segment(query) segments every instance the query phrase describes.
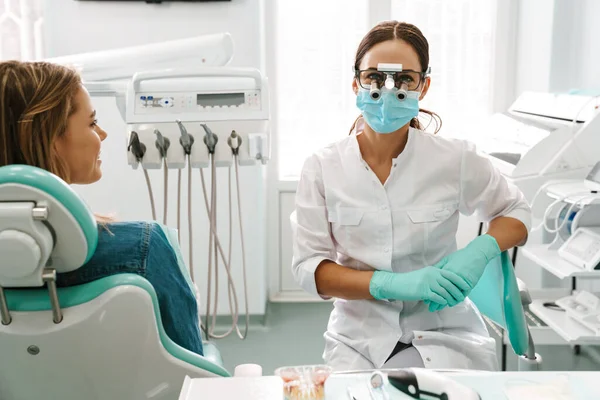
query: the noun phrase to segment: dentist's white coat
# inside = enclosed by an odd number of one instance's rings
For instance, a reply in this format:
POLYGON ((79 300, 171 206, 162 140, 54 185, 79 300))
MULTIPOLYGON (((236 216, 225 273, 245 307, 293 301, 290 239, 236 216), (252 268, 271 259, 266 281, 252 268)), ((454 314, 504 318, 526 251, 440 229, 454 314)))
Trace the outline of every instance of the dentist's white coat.
MULTIPOLYGON (((355 133, 319 151, 308 159, 303 168, 296 196, 296 209, 291 219, 294 237, 292 270, 297 281, 307 292, 317 294, 314 271, 322 260, 332 260, 343 266, 360 270, 379 270, 407 272, 433 264, 456 250, 456 233, 460 213, 471 216, 475 211, 483 222, 499 216, 508 216, 519 220, 530 228, 530 209, 522 193, 513 185, 507 182, 486 157, 477 153, 472 145, 463 141, 446 139, 410 128, 406 149, 394 160, 390 175, 383 186, 362 158, 355 133)), ((398 341, 414 344, 427 368, 459 368, 489 370, 497 370, 494 340, 490 338, 481 315, 469 299, 454 307, 431 313, 423 302, 359 300, 336 299, 325 336, 326 344, 323 356, 326 362, 337 370, 381 368, 398 341)))

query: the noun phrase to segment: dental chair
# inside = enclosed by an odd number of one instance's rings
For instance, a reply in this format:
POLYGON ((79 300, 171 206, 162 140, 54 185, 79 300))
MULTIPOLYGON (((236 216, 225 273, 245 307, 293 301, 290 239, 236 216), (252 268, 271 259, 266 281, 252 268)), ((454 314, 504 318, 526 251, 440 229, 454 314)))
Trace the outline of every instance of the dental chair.
POLYGON ((56 274, 75 270, 87 262, 94 253, 98 236, 96 222, 91 212, 75 192, 61 179, 41 169, 21 165, 0 167, 0 400, 59 399, 63 400, 100 399, 177 399, 186 375, 192 377, 231 376, 223 367, 218 350, 210 343, 204 343, 204 357, 183 349, 168 338, 162 325, 156 294, 150 283, 140 276, 131 274, 116 275, 78 286, 56 288, 56 274))
MULTIPOLYGON (((484 273, 469 295, 470 298, 489 323, 501 328, 506 334, 509 342, 514 352, 518 357, 518 371, 536 371, 541 369, 542 359, 540 355, 535 352, 535 346, 525 317, 524 306, 531 304, 532 300, 524 283, 516 277, 512 262, 507 251, 503 251, 500 255, 489 262, 485 269, 484 273)), ((501 335, 502 344, 503 370, 504 368, 506 354, 504 340, 504 335, 501 335)))

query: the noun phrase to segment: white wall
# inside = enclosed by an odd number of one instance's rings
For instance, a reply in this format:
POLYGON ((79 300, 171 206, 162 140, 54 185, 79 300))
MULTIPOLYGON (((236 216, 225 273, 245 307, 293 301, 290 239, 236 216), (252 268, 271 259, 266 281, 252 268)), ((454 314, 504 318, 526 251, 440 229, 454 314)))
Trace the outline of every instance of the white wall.
MULTIPOLYGON (((80 2, 72 0, 47 0, 45 21, 47 56, 51 57, 142 44, 219 32, 230 32, 235 42, 235 53, 232 66, 260 67, 261 54, 260 13, 259 0, 238 0, 220 3, 171 3, 152 5, 141 2, 80 2)), ((76 188, 96 212, 115 213, 120 220, 150 219, 151 214, 145 182, 141 170, 132 170, 126 163, 126 127, 119 115, 113 99, 93 98, 94 104, 97 109, 99 122, 110 134, 102 149, 104 177, 98 184, 76 188)), ((246 246, 249 282, 249 307, 251 314, 264 314, 266 301, 265 209, 266 197, 264 173, 263 167, 244 167, 240 170, 242 182, 243 222, 247 239, 246 246)), ((194 246, 195 274, 203 295, 206 294, 208 227, 198 171, 194 172, 194 246)), ((219 229, 224 246, 227 242, 227 184, 226 173, 223 169, 218 175, 219 229)), ((177 174, 173 170, 169 178, 169 225, 175 226, 177 174)), ((234 250, 233 259, 238 295, 242 300, 243 290, 238 236, 234 236, 234 250)), ((162 216, 162 203, 163 183, 162 172, 152 171, 152 184, 157 199, 158 217, 162 216)), ((219 314, 228 314, 227 293, 223 278, 225 273, 222 268, 219 277, 219 314)), ((187 259, 187 228, 182 236, 182 246, 187 259)), ((182 212, 183 226, 187 226, 187 214, 182 212)), ((187 180, 187 170, 182 181, 187 180)))
POLYGON ((576 35, 570 45, 580 50, 572 63, 573 69, 568 73, 576 78, 574 82, 575 87, 595 89, 598 93, 600 90, 600 2, 596 0, 579 0, 581 6, 577 8, 579 18, 575 21, 576 35))

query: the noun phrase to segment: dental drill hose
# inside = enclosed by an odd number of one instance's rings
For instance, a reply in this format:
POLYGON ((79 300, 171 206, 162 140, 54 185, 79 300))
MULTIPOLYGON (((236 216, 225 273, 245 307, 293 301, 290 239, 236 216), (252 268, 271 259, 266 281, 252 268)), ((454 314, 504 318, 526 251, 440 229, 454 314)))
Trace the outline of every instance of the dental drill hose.
MULTIPOLYGON (((208 202, 208 196, 206 192, 206 184, 202 170, 200 170, 205 204, 209 217, 212 221, 211 226, 211 232, 214 236, 214 240, 228 275, 228 290, 229 306, 232 317, 232 324, 229 330, 223 334, 217 336, 214 332, 217 311, 218 285, 215 294, 215 302, 213 310, 212 322, 212 326, 210 326, 207 318, 206 326, 203 327, 203 331, 208 332, 208 336, 212 338, 223 338, 232 333, 234 329, 240 338, 244 340, 247 335, 249 324, 249 314, 247 296, 247 279, 245 278, 246 322, 246 326, 244 334, 241 333, 238 325, 239 314, 237 294, 231 273, 231 257, 232 245, 231 241, 233 236, 232 227, 232 220, 231 181, 231 173, 229 176, 229 214, 230 222, 229 227, 230 241, 229 253, 226 259, 216 231, 216 221, 214 217, 216 211, 215 207, 209 207, 208 202)), ((236 156, 239 152, 239 147, 241 143, 241 138, 234 130, 227 141, 235 158, 236 166, 238 161, 236 156)), ((245 244, 242 242, 242 248, 244 276, 246 278, 245 267, 245 244)), ((216 188, 211 185, 212 190, 211 202, 215 205, 216 188)), ((240 193, 238 191, 238 209, 241 211, 240 193)), ((239 174, 236 175, 238 189, 239 187, 239 174)), ((212 174, 213 180, 216 186, 216 176, 212 174)), ((209 138, 205 138, 205 143, 210 143, 209 138)), ((218 279, 217 271, 215 271, 215 280, 218 279)), ((208 295, 208 300, 211 301, 213 296, 208 295)), ((243 241, 242 228, 240 232, 243 241)), ((212 268, 212 255, 210 265, 212 268)), ((212 245, 209 251, 212 251, 212 245)))
MULTIPOLYGON (((207 284, 207 304, 204 328, 206 337, 210 337, 209 320, 210 316, 212 272, 213 243, 214 237, 213 230, 217 230, 214 226, 215 221, 214 204, 215 200, 214 185, 214 170, 215 172, 214 154, 218 138, 206 124, 201 124, 201 125, 205 132, 203 140, 208 150, 211 163, 211 197, 210 212, 207 204, 207 212, 209 220, 209 235, 208 258, 208 266, 207 271, 208 275, 207 284)), ((205 190, 204 181, 202 179, 203 186, 203 190, 205 190)), ((202 169, 201 174, 203 179, 202 169)))
POLYGON ((143 171, 147 186, 149 194, 150 201, 151 203, 152 219, 156 221, 156 208, 151 183, 148 172, 144 167, 143 171))
MULTIPOLYGON (((208 319, 209 315, 208 312, 206 318, 207 322, 205 326, 202 327, 205 332, 207 332, 207 337, 216 338, 222 338, 228 336, 232 332, 238 321, 238 314, 239 312, 237 306, 238 302, 237 293, 233 284, 233 280, 230 266, 226 259, 224 252, 221 246, 220 241, 216 232, 216 223, 209 223, 211 235, 211 237, 214 237, 215 242, 222 260, 223 260, 228 277, 228 284, 231 290, 233 298, 233 304, 230 300, 229 304, 232 317, 232 326, 224 335, 214 335, 213 330, 208 325, 208 319)), ((206 209, 210 219, 212 220, 212 211, 209 205, 203 171, 200 170, 201 179, 206 209)), ((211 257, 211 253, 209 252, 209 268, 210 270, 212 264, 211 257)), ((211 301, 210 290, 207 296, 207 301, 211 301)), ((212 246, 209 239, 209 251, 212 251, 212 246)), ((210 305, 208 305, 207 310, 210 310, 210 305)), ((208 287, 210 288, 210 281, 209 279, 208 287)))
POLYGON ((177 185, 177 215, 176 219, 177 227, 178 241, 181 245, 181 190, 182 170, 178 168, 177 185))
MULTIPOLYGON (((246 320, 244 335, 241 333, 238 325, 239 311, 237 299, 232 300, 232 289, 234 286, 232 279, 228 281, 228 298, 233 319, 231 328, 225 333, 221 335, 215 335, 214 331, 214 327, 216 323, 217 305, 218 296, 215 292, 215 301, 213 313, 212 326, 209 331, 211 336, 215 338, 223 338, 232 333, 234 327, 237 334, 242 340, 246 338, 249 327, 249 315, 247 295, 247 283, 245 267, 245 251, 243 239, 243 233, 241 221, 241 212, 238 212, 239 217, 242 252, 242 257, 244 280, 244 285, 246 320), (235 312, 232 308, 232 304, 234 304, 235 312)), ((228 189, 229 211, 229 248, 228 259, 224 262, 229 270, 231 267, 232 242, 233 236, 232 190, 231 187, 231 168, 228 169, 228 189)), ((237 158, 242 140, 240 136, 233 130, 227 140, 227 142, 231 149, 236 169, 236 179, 238 191, 238 210, 242 211, 240 207, 239 182, 239 174, 237 174, 237 158)), ((215 280, 218 286, 218 267, 215 271, 215 280)))
MULTIPOLYGON (((182 147, 190 169, 188 176, 188 191, 190 191, 191 171, 190 159, 191 151, 192 147, 194 143, 194 137, 190 135, 185 127, 181 121, 177 118, 176 122, 180 130, 181 136, 179 139, 179 142, 182 147)), ((182 173, 180 168, 178 171, 178 180, 177 213, 177 221, 178 239, 181 243, 181 183, 182 173)), ((191 221, 191 211, 188 204, 188 217, 191 221)), ((190 273, 192 276, 192 282, 193 280, 193 270, 190 265, 190 273)), ((190 239, 190 246, 192 242, 190 239)))
MULTIPOLYGON (((234 129, 227 140, 227 141, 232 150, 233 155, 236 181, 236 189, 238 209, 238 217, 240 233, 240 238, 242 254, 242 263, 244 287, 244 294, 246 317, 244 334, 242 335, 237 324, 236 327, 239 338, 244 339, 247 335, 249 327, 249 314, 248 297, 247 284, 246 263, 245 248, 243 230, 241 206, 241 194, 239 182, 239 149, 242 143, 242 139, 234 129)), ((229 174, 229 198, 230 220, 230 250, 231 248, 232 228, 231 223, 233 218, 231 212, 231 174, 229 174)))
POLYGON ((159 152, 163 160, 164 172, 164 192, 163 199, 164 197, 163 212, 163 224, 167 225, 168 199, 168 167, 166 158, 167 154, 170 144, 170 140, 162 135, 158 129, 154 129, 154 133, 157 137, 155 145, 159 152))
MULTIPOLYGON (((214 239, 215 253, 215 308, 218 301, 218 256, 217 251, 220 251, 228 276, 228 284, 230 285, 235 301, 235 313, 230 302, 230 310, 234 319, 234 324, 231 329, 237 324, 237 296, 230 271, 230 265, 225 258, 216 231, 216 172, 214 156, 215 149, 218 142, 218 138, 206 124, 201 124, 205 132, 204 142, 208 149, 211 159, 211 201, 210 212, 206 193, 206 189, 202 169, 201 175, 206 206, 210 221, 209 254, 208 277, 207 310, 205 327, 203 327, 208 337, 217 337, 209 325, 211 294, 212 259, 213 243, 214 239)), ((231 330, 224 335, 226 336, 230 334, 231 330)))
POLYGON ((163 159, 164 175, 164 193, 163 197, 164 199, 163 220, 163 224, 166 225, 167 223, 168 201, 168 167, 167 163, 166 158, 163 159))
POLYGON ((193 264, 193 242, 192 205, 192 169, 190 161, 188 155, 188 220, 189 244, 188 248, 189 254, 189 264, 190 276, 194 284, 195 284, 193 264))
POLYGON ((245 329, 243 337, 240 333, 239 329, 236 327, 239 336, 243 339, 248 336, 247 335, 249 327, 249 314, 248 295, 247 284, 246 261, 245 249, 244 240, 242 219, 241 202, 241 195, 239 181, 238 158, 237 153, 234 157, 236 180, 236 185, 238 208, 238 216, 240 232, 240 237, 242 253, 242 264, 243 272, 244 290, 244 294, 246 317, 245 329))
MULTIPOLYGON (((247 336, 249 321, 249 314, 247 298, 247 284, 245 279, 246 319, 246 328, 243 336, 238 326, 239 313, 237 293, 231 272, 232 226, 231 173, 229 177, 229 222, 230 238, 228 254, 226 258, 216 230, 216 173, 214 152, 218 138, 206 125, 202 124, 206 134, 203 141, 207 146, 211 159, 211 206, 209 203, 203 171, 200 170, 205 205, 210 222, 209 255, 209 281, 208 286, 206 323, 202 328, 208 338, 224 338, 236 330, 239 337, 243 339, 247 336), (229 307, 232 317, 232 325, 228 331, 220 335, 213 333, 216 322, 218 295, 218 255, 220 255, 227 273, 229 307), (212 269, 212 251, 218 252, 215 256, 215 279, 216 285, 214 295, 215 299, 212 318, 210 318, 212 295, 211 285, 212 269)), ((232 150, 237 167, 237 156, 242 138, 233 131, 227 141, 232 150)), ((242 245, 244 275, 246 279, 245 266, 245 252, 244 243, 242 245)), ((241 211, 240 200, 240 195, 238 191, 238 207, 241 211)), ((239 174, 236 174, 236 178, 239 186, 239 174)), ((244 231, 240 230, 240 235, 244 231)))
MULTIPOLYGON (((131 132, 130 141, 128 147, 128 152, 130 150, 135 157, 137 162, 141 163, 146 151, 146 146, 141 142, 140 142, 138 133, 134 131, 131 132)), ((147 170, 142 166, 142 168, 146 182, 149 194, 149 197, 151 205, 152 219, 156 221, 156 211, 153 193, 151 184, 147 170)))
MULTIPOLYGON (((234 328, 239 337, 243 340, 247 337, 249 326, 249 313, 248 302, 247 279, 245 257, 245 248, 243 234, 243 227, 241 219, 241 197, 239 189, 239 178, 238 161, 239 149, 242 142, 241 138, 234 130, 228 138, 227 142, 231 149, 234 160, 236 174, 236 178, 238 209, 238 220, 240 224, 240 233, 242 252, 242 262, 244 285, 244 293, 246 317, 244 333, 242 334, 238 326, 239 312, 237 297, 236 295, 232 300, 234 284, 232 279, 228 280, 228 298, 233 319, 231 328, 225 334, 217 335, 214 332, 214 327, 216 323, 217 305, 218 293, 215 291, 215 302, 213 312, 212 325, 209 331, 210 336, 214 338, 223 338, 231 334, 234 328), (231 309, 233 303, 235 311, 231 309)), ((231 168, 228 172, 229 222, 229 250, 227 260, 223 260, 226 266, 230 271, 231 265, 231 259, 233 232, 233 214, 231 180, 231 168)), ((218 267, 215 270, 215 280, 218 286, 218 267)))

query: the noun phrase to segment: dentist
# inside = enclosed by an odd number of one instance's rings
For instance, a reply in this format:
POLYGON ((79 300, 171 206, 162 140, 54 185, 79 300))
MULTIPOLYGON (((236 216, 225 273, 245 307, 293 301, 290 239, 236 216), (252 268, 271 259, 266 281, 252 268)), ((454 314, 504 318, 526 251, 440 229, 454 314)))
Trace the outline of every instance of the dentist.
POLYGON ((298 283, 308 292, 335 300, 325 337, 324 360, 336 370, 413 367, 495 370, 497 366, 494 340, 490 337, 480 313, 467 297, 481 276, 487 263, 505 250, 525 243, 530 223, 530 209, 521 192, 503 178, 486 157, 478 154, 472 145, 464 141, 447 139, 425 132, 418 118, 419 112, 428 114, 439 130, 442 120, 435 114, 418 107, 430 87, 428 42, 419 29, 411 24, 389 21, 378 24, 362 39, 356 54, 353 87, 361 113, 347 137, 318 151, 305 161, 297 191, 295 211, 291 218, 294 235, 293 272, 298 283), (460 213, 468 216, 475 213, 490 226, 487 233, 474 239, 466 248, 457 250, 456 235, 460 213))

